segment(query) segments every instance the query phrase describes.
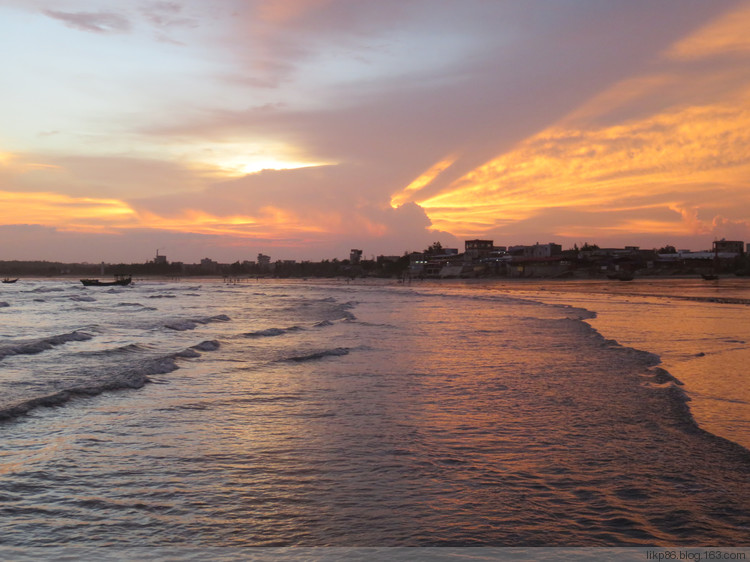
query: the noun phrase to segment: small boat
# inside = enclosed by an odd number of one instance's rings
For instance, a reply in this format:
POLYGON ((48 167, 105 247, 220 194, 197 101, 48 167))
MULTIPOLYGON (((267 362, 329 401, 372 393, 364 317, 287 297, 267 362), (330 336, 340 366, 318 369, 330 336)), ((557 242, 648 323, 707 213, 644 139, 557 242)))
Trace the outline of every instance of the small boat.
POLYGON ((719 279, 718 275, 714 274, 701 274, 702 278, 709 281, 717 280, 719 279))
POLYGON ((132 281, 132 276, 116 275, 114 281, 102 281, 98 279, 80 279, 81 283, 85 286, 125 286, 129 285, 132 281))
POLYGON ((2 283, 14 283, 18 281, 19 280, 18 278, 12 279, 5 277, 2 281, 2 283))

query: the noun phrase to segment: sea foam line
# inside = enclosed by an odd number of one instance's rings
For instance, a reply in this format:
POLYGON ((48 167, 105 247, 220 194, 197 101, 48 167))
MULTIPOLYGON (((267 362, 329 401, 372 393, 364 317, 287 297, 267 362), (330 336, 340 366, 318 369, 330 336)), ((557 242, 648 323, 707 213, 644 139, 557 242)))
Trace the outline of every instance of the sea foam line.
POLYGON ((750 451, 741 445, 704 429, 695 418, 689 405, 691 399, 682 382, 665 369, 659 366, 662 361, 658 354, 624 345, 613 339, 607 338, 587 322, 588 318, 595 317, 596 313, 583 309, 572 307, 572 311, 580 310, 591 313, 592 316, 581 316, 572 315, 556 321, 566 323, 590 334, 597 339, 602 347, 625 355, 624 359, 634 365, 639 365, 640 369, 633 371, 637 376, 633 380, 634 384, 639 384, 638 378, 640 378, 640 386, 646 387, 651 392, 662 393, 666 400, 667 407, 660 414, 666 419, 671 419, 683 431, 690 433, 700 433, 714 441, 720 442, 738 455, 750 462, 750 451))

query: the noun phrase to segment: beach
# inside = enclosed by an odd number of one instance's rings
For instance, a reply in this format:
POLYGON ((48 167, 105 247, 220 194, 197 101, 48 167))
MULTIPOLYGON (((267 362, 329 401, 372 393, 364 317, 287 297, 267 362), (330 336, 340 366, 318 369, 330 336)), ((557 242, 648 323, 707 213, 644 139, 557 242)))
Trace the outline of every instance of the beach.
MULTIPOLYGON (((594 286, 588 282, 469 282, 425 283, 253 280, 246 283, 138 281, 130 288, 85 288, 71 280, 36 280, 4 287, 0 344, 2 510, 0 544, 15 548, 115 547, 387 547, 724 545, 748 547, 750 470, 745 364, 747 355, 746 304, 719 302, 715 289, 678 281, 594 286)), ((743 285, 721 288, 721 298, 747 299, 743 285)))

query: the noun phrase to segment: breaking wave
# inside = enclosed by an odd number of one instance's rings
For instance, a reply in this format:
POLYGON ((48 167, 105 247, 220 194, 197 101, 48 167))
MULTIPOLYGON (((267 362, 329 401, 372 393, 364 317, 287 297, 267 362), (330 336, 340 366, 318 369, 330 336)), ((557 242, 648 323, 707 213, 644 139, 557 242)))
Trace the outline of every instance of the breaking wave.
POLYGON ((69 333, 33 340, 28 340, 21 342, 5 343, 7 344, 0 343, 0 359, 10 356, 17 355, 30 355, 37 354, 63 344, 76 341, 84 341, 92 339, 94 336, 84 332, 74 331, 69 333))
POLYGON ((105 356, 138 353, 148 351, 148 347, 140 344, 129 344, 122 346, 101 350, 80 352, 79 356, 105 356))
POLYGON ((177 320, 168 323, 164 325, 165 328, 176 331, 185 331, 195 329, 198 325, 197 321, 191 320, 177 320))
POLYGON ((202 356, 198 351, 212 351, 217 350, 220 346, 219 342, 215 340, 207 340, 172 355, 172 357, 179 358, 194 358, 202 356))
MULTIPOLYGON (((176 359, 181 358, 193 358, 201 355, 198 351, 212 351, 219 348, 219 341, 205 341, 174 354, 145 360, 133 367, 114 373, 102 381, 92 381, 86 384, 81 384, 50 394, 29 399, 0 409, 0 420, 5 421, 19 417, 39 407, 49 407, 60 406, 76 398, 89 397, 98 395, 108 391, 132 389, 138 389, 151 382, 150 376, 169 373, 179 368, 176 359)), ((126 349, 131 346, 126 346, 120 349, 126 349)))
POLYGON ((326 350, 304 355, 290 357, 283 360, 283 361, 298 362, 302 362, 322 359, 326 357, 345 356, 351 351, 347 348, 337 348, 326 350))
POLYGON ((217 340, 208 340, 200 343, 191 348, 200 351, 214 351, 220 348, 220 344, 217 340))
POLYGON ((180 331, 185 331, 195 329, 198 325, 202 325, 215 322, 227 322, 231 320, 228 316, 222 314, 209 317, 194 319, 189 319, 175 320, 163 325, 164 327, 171 330, 180 331))
POLYGON ((280 336, 290 332, 300 331, 302 328, 298 326, 292 326, 287 328, 272 328, 261 330, 256 331, 243 334, 244 337, 253 338, 271 337, 280 336))
POLYGON ((66 290, 65 288, 59 287, 40 287, 24 292, 35 293, 43 293, 58 292, 62 292, 66 290))

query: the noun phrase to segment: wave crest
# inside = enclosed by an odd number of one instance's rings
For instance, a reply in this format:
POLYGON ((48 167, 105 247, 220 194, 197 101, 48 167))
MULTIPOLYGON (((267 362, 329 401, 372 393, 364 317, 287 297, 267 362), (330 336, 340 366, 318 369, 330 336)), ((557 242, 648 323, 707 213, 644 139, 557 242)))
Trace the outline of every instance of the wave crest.
POLYGON ((333 349, 325 350, 305 355, 295 356, 285 359, 285 361, 300 362, 322 359, 326 357, 337 356, 343 356, 349 354, 349 348, 338 347, 333 349))
POLYGON ((29 340, 4 344, 0 344, 0 359, 14 355, 31 355, 40 353, 66 343, 76 341, 84 341, 92 339, 94 336, 85 332, 76 331, 72 332, 33 340, 29 340))
POLYGON ((215 316, 191 319, 179 319, 163 324, 165 328, 177 331, 185 331, 195 329, 200 324, 206 324, 216 322, 227 322, 232 320, 225 314, 215 315, 215 316))
POLYGON ((243 334, 244 337, 253 338, 270 337, 274 337, 283 335, 290 332, 298 331, 302 329, 298 326, 292 326, 287 328, 270 328, 247 333, 243 334))
POLYGON ((205 341, 183 351, 171 355, 154 358, 143 361, 135 366, 111 375, 104 381, 93 381, 89 384, 82 384, 47 395, 37 397, 0 409, 0 420, 10 420, 21 416, 38 407, 46 407, 61 406, 77 397, 89 397, 98 395, 108 391, 132 389, 137 389, 152 381, 149 376, 169 373, 178 369, 177 358, 196 357, 202 355, 195 350, 212 351, 219 348, 219 343, 215 341, 205 341))

